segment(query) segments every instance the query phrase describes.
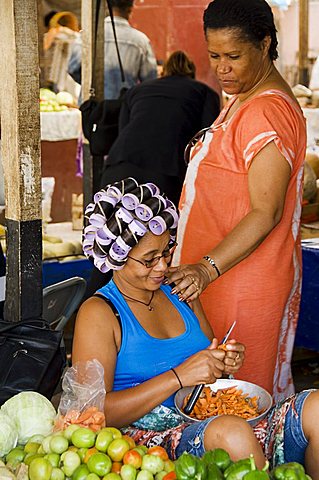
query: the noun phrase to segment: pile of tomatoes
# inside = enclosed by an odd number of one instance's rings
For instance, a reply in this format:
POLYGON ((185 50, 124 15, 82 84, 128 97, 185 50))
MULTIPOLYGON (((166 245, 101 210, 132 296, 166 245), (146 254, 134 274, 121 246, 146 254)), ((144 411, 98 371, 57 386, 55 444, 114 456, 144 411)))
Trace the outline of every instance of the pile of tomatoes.
POLYGON ((98 432, 75 425, 70 425, 63 431, 58 431, 47 437, 36 435, 30 439, 25 446, 19 446, 10 451, 4 460, 6 468, 14 474, 21 472, 21 466, 25 469, 25 478, 32 480, 163 480, 176 480, 174 461, 170 460, 165 449, 159 446, 148 448, 141 445, 136 445, 132 438, 121 433, 116 427, 105 427, 98 432))

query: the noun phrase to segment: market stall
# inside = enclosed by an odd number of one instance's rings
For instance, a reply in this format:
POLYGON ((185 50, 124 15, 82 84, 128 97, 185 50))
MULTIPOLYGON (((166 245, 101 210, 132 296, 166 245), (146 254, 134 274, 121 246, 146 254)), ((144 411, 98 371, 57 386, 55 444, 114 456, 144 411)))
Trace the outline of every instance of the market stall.
POLYGON ((54 191, 52 197, 51 216, 53 222, 60 222, 71 221, 72 217, 72 194, 82 194, 82 181, 80 160, 81 122, 81 114, 77 107, 63 111, 53 112, 47 112, 43 111, 40 113, 41 135, 41 155, 42 177, 55 177, 54 191))

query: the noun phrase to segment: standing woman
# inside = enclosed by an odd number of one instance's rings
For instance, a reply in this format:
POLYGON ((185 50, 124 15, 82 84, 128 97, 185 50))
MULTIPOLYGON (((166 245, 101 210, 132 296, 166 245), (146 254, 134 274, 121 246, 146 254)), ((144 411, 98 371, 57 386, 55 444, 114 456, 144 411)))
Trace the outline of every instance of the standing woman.
POLYGON ((176 286, 171 293, 180 292, 182 299, 193 300, 200 295, 205 312, 217 335, 219 339, 236 318, 237 324, 234 333, 238 341, 246 343, 246 361, 238 377, 261 385, 273 394, 276 400, 283 398, 294 390, 291 372, 291 358, 299 310, 301 287, 301 252, 299 231, 302 195, 303 166, 306 144, 305 120, 289 86, 275 67, 274 62, 278 56, 276 30, 271 9, 265 0, 213 0, 204 13, 204 26, 211 66, 225 92, 232 97, 212 126, 196 139, 186 151, 190 159, 180 203, 181 213, 178 236, 179 247, 174 257, 174 264, 183 266, 170 269, 170 282, 175 282, 176 286))

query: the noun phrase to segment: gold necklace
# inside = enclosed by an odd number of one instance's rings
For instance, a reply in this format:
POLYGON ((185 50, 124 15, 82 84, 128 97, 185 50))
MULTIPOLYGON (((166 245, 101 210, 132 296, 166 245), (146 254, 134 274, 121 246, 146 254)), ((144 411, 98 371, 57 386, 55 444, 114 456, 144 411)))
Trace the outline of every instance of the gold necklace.
POLYGON ((151 304, 152 301, 154 297, 155 291, 152 292, 151 297, 149 302, 144 302, 135 298, 131 297, 124 293, 117 287, 120 293, 125 297, 133 301, 143 304, 143 305, 147 306, 149 311, 154 311, 154 307, 151 304))

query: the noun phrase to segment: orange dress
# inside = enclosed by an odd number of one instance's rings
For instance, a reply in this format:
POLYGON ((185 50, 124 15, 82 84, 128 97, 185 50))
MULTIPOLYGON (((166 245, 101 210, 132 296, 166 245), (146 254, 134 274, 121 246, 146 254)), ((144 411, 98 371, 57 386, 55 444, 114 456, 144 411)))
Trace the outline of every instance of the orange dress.
POLYGON ((180 202, 181 214, 178 231, 178 247, 174 255, 174 265, 197 262, 225 237, 251 209, 248 187, 248 170, 257 153, 270 142, 274 142, 291 167, 291 173, 282 220, 254 252, 207 287, 200 297, 203 307, 218 339, 222 338, 233 321, 238 320, 232 336, 246 345, 246 358, 242 368, 236 377, 261 385, 274 395, 275 401, 284 398, 294 390, 291 372, 291 358, 299 310, 301 290, 301 251, 299 231, 302 196, 303 167, 306 144, 306 133, 305 120, 299 107, 289 96, 278 90, 267 90, 241 106, 229 120, 223 120, 236 97, 232 98, 224 108, 203 140, 198 142, 192 150, 180 202))

